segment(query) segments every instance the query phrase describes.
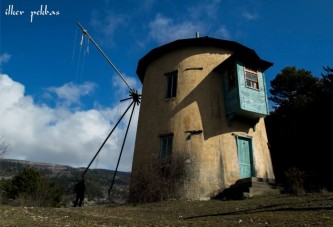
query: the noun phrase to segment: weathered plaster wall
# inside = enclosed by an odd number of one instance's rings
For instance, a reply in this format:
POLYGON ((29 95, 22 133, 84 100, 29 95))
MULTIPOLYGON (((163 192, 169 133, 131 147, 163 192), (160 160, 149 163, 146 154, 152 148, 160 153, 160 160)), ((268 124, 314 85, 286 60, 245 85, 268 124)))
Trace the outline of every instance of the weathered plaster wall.
POLYGON ((256 174, 260 177, 274 178, 271 165, 264 123, 262 119, 257 123, 255 132, 252 124, 234 121, 230 127, 226 119, 222 86, 222 76, 212 70, 230 56, 231 52, 215 48, 203 47, 197 48, 185 48, 178 51, 169 53, 154 61, 148 66, 145 75, 142 93, 142 98, 136 140, 132 171, 133 175, 152 158, 157 158, 160 148, 159 136, 168 133, 174 133, 173 146, 173 158, 182 157, 183 163, 186 175, 181 181, 177 182, 176 188, 179 196, 183 198, 198 199, 207 199, 215 192, 234 183, 239 179, 239 170, 235 134, 253 137, 254 158, 256 174), (178 82, 177 97, 165 100, 166 79, 164 73, 178 70, 178 82), (190 140, 185 132, 190 130, 203 130, 202 134, 192 135, 190 140))

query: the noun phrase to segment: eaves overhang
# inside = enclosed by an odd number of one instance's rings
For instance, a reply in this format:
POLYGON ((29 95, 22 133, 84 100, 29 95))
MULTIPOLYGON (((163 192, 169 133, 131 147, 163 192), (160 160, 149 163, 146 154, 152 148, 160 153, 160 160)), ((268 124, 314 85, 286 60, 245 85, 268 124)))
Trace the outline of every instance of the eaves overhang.
MULTIPOLYGON (((232 51, 234 53, 231 57, 227 63, 233 59, 236 60, 242 60, 248 62, 252 65, 254 65, 262 71, 264 71, 273 65, 272 63, 261 59, 260 58, 253 49, 251 49, 237 42, 233 41, 218 39, 209 37, 205 37, 185 39, 181 39, 177 40, 153 49, 149 52, 143 57, 139 60, 136 72, 141 82, 143 83, 146 69, 152 62, 164 55, 173 51, 184 48, 191 47, 214 47, 232 51)), ((224 63, 221 63, 220 68, 221 66, 224 63)), ((220 67, 218 66, 217 69, 220 67)))

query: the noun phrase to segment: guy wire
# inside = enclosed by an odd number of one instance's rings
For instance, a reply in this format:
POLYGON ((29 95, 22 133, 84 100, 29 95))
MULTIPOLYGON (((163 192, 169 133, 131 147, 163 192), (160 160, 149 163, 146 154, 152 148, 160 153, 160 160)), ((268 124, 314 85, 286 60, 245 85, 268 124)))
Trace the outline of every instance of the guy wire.
POLYGON ((72 63, 74 61, 74 57, 76 48, 77 34, 78 28, 76 28, 76 30, 74 40, 73 48, 72 57, 72 61, 71 59, 72 63))

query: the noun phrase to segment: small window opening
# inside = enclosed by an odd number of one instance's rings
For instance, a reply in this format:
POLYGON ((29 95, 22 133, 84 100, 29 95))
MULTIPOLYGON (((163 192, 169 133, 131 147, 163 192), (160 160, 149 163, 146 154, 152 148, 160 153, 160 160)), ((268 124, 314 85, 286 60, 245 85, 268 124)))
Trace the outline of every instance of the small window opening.
POLYGON ((254 89, 259 90, 258 73, 257 71, 250 69, 245 67, 244 69, 245 77, 245 83, 246 87, 248 87, 254 89))
POLYGON ((160 145, 159 160, 163 162, 164 163, 170 163, 171 160, 172 150, 173 135, 163 135, 165 136, 160 136, 160 145))
POLYGON ((166 99, 174 97, 176 97, 177 89, 177 76, 178 72, 177 71, 173 71, 175 72, 167 73, 165 74, 167 82, 166 92, 165 97, 166 99))
POLYGON ((236 71, 234 67, 233 68, 229 68, 229 70, 227 72, 227 78, 228 90, 230 90, 236 87, 236 71))

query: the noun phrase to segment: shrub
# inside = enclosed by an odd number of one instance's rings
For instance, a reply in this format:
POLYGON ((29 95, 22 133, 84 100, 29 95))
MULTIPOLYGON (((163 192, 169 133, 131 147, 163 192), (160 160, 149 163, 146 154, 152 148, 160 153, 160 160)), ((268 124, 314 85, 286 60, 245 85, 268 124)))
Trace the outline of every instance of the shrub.
POLYGON ((290 188, 291 192, 297 194, 297 195, 304 194, 305 194, 305 178, 306 176, 304 171, 302 171, 295 167, 292 167, 285 171, 285 175, 290 188))
POLYGON ((19 205, 30 206, 38 206, 45 207, 50 206, 54 207, 59 205, 62 200, 62 191, 56 183, 41 175, 39 171, 30 167, 26 167, 21 171, 9 181, 2 182, 3 197, 7 200, 5 201, 14 200, 15 204, 19 205))
POLYGON ((185 176, 185 172, 184 165, 185 160, 183 157, 177 156, 168 161, 163 161, 156 159, 152 158, 147 161, 143 168, 136 172, 132 177, 130 192, 130 196, 129 198, 130 202, 137 202, 142 203, 153 202, 171 199, 172 198, 177 198, 177 193, 173 187, 174 183, 180 179, 185 176))

